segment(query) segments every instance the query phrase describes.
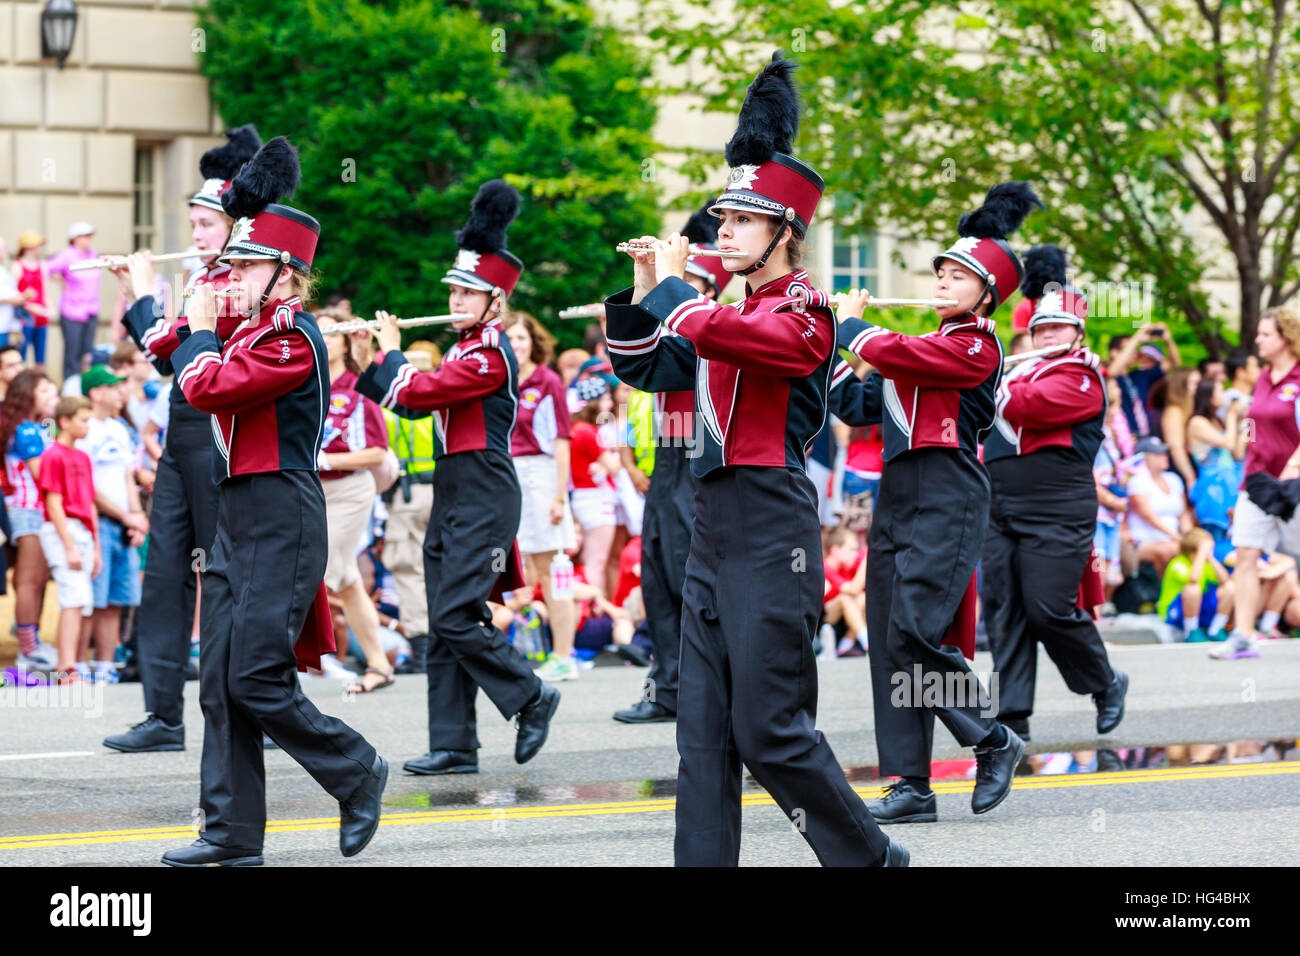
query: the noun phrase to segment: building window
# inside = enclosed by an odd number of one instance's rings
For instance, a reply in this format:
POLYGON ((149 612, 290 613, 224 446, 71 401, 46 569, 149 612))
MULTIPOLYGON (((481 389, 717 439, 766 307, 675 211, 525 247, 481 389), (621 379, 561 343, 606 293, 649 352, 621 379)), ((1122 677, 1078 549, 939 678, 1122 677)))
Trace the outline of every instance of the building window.
POLYGON ((138 144, 135 151, 134 173, 133 236, 134 249, 153 249, 158 233, 158 191, 159 147, 152 144, 138 144))
POLYGON ((877 295, 881 295, 879 261, 879 245, 877 237, 873 235, 864 236, 844 233, 836 228, 833 239, 832 254, 832 289, 836 292, 865 288, 877 295))

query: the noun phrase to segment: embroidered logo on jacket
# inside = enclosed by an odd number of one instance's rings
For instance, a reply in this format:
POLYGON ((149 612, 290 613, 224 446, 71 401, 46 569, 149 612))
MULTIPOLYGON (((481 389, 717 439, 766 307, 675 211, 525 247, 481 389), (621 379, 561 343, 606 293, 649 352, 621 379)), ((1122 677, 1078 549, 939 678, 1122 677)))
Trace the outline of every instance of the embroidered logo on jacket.
POLYGON ((281 356, 279 360, 279 364, 285 364, 291 356, 289 339, 280 338, 281 356))

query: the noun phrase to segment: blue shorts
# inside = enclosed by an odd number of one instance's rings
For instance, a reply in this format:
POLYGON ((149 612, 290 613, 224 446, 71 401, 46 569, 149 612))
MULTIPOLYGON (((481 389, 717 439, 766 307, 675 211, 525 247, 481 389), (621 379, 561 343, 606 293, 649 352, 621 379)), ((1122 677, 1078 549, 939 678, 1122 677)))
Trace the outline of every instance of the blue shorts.
MULTIPOLYGON (((1203 593, 1198 619, 1198 626, 1204 630, 1208 630, 1217 612, 1217 585, 1209 585, 1203 593)), ((1184 626, 1184 617, 1182 603, 1182 595, 1178 594, 1171 603, 1166 613, 1166 623, 1181 630, 1184 626)))
POLYGON ((1110 525, 1098 522, 1096 528, 1093 545, 1098 555, 1109 563, 1117 563, 1120 559, 1120 537, 1118 523, 1110 525))
POLYGON ((8 514, 12 535, 15 542, 20 538, 29 535, 38 535, 45 521, 44 517, 39 509, 25 508, 9 508, 8 514))
POLYGON ((141 582, 139 568, 139 557, 137 549, 125 542, 123 536, 124 526, 116 521, 101 516, 99 520, 99 532, 102 567, 100 574, 92 580, 94 604, 95 609, 110 607, 138 607, 141 599, 141 582))

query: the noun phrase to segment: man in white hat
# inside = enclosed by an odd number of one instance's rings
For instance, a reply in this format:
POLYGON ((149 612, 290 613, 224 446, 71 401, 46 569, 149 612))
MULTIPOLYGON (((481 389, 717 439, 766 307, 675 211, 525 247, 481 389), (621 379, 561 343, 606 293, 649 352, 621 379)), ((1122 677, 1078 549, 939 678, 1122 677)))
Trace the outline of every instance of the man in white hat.
POLYGON ((98 324, 100 269, 89 269, 73 272, 69 266, 79 261, 96 258, 97 254, 92 247, 94 227, 86 221, 76 221, 68 229, 69 245, 47 262, 47 274, 62 283, 64 287, 59 306, 64 343, 63 374, 65 379, 80 372, 83 357, 91 353, 98 324))

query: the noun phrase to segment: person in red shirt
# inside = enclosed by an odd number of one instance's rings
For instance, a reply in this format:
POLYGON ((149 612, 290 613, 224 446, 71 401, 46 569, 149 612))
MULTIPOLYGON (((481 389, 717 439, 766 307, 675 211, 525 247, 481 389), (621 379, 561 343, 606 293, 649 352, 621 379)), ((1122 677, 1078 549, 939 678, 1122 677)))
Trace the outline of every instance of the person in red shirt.
POLYGON ((65 397, 58 402, 54 416, 59 432, 57 439, 40 455, 37 482, 42 495, 47 520, 41 531, 42 548, 56 586, 60 612, 57 640, 59 684, 82 681, 74 666, 84 618, 93 614, 93 578, 100 573, 101 559, 98 545, 98 516, 94 501, 93 468, 89 455, 73 446, 76 441, 87 436, 93 403, 83 397, 65 397))
POLYGON ((578 398, 586 404, 571 417, 571 476, 573 513, 583 532, 581 563, 587 570, 590 583, 602 590, 617 524, 614 477, 621 468, 619 457, 600 440, 598 424, 612 413, 613 403, 607 383, 600 376, 578 379, 574 387, 578 398))
MULTIPOLYGON (((342 334, 325 335, 329 361, 330 387, 329 410, 318 461, 329 532, 329 552, 325 575, 325 587, 341 599, 345 618, 356 635, 367 660, 364 674, 346 688, 349 693, 366 693, 394 684, 395 676, 380 641, 378 613, 363 586, 356 550, 365 540, 377 493, 372 468, 382 463, 388 448, 388 429, 378 405, 355 390, 360 370, 350 354, 348 338, 342 334)), ((317 319, 323 334, 338 323, 332 316, 317 319)), ((370 332, 352 333, 369 339, 370 332)))
MULTIPOLYGON (((1300 395, 1300 314, 1285 306, 1268 309, 1260 316, 1255 343, 1261 362, 1268 366, 1259 374, 1245 421, 1252 424, 1244 470, 1246 477, 1261 471, 1282 481, 1300 477, 1300 429, 1297 425, 1297 399, 1300 395)), ((1236 591, 1235 629, 1227 642, 1209 652, 1213 659, 1236 659, 1260 656, 1255 644, 1256 617, 1260 609, 1259 556, 1279 549, 1293 555, 1300 555, 1300 513, 1288 521, 1264 512, 1249 496, 1244 481, 1236 503, 1231 534, 1232 545, 1238 550, 1234 576, 1236 591)))
POLYGON ((846 527, 832 529, 828 536, 829 549, 824 562, 825 594, 823 599, 825 623, 830 629, 829 633, 823 633, 824 644, 834 639, 834 625, 844 622, 846 632, 835 651, 835 656, 862 656, 866 651, 868 638, 864 600, 865 587, 866 549, 861 546, 855 533, 846 527))
POLYGON ((41 255, 45 242, 44 237, 30 229, 20 234, 18 241, 18 250, 12 267, 19 291, 25 299, 24 309, 27 315, 22 324, 23 331, 22 358, 26 361, 29 346, 33 347, 36 370, 44 370, 49 318, 49 307, 46 302, 46 270, 41 255))

